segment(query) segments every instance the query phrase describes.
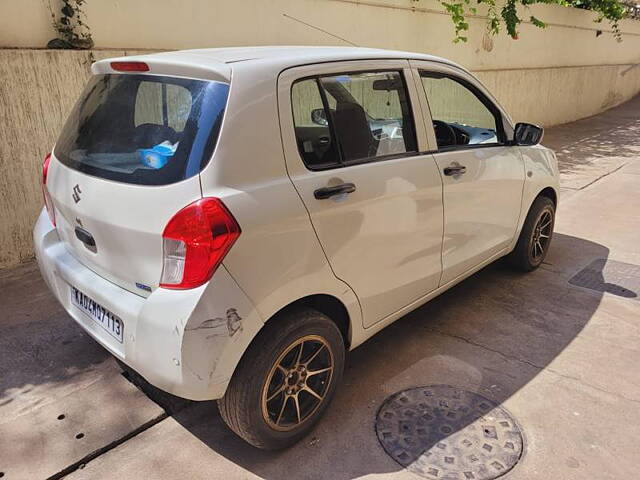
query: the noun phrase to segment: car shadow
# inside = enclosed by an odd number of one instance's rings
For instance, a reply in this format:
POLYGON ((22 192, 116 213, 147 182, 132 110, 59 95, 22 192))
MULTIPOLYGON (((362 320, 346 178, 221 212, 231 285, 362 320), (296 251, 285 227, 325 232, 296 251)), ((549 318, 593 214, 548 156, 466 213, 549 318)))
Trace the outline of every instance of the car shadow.
MULTIPOLYGON (((494 263, 420 308, 405 316, 376 335, 348 356, 343 383, 326 415, 304 440, 285 451, 265 452, 253 448, 231 433, 219 416, 214 402, 194 402, 174 415, 175 420, 213 451, 246 470, 263 478, 313 478, 350 479, 373 473, 380 474, 400 471, 402 467, 386 454, 378 442, 375 430, 376 413, 385 400, 398 391, 417 386, 446 384, 479 394, 501 405, 530 382, 564 351, 583 329, 599 306, 603 293, 572 286, 567 281, 580 270, 597 259, 607 259, 609 252, 606 247, 578 237, 556 233, 548 256, 541 268, 529 274, 515 273, 503 260, 494 263)), ((456 432, 432 434, 429 446, 456 432)), ((471 413, 464 420, 467 424, 476 420, 481 413, 471 413)))
POLYGON ((68 315, 50 292, 39 273, 37 263, 31 263, 0 271, 0 325, 3 329, 0 338, 0 405, 3 415, 21 413, 46 401, 51 394, 47 386, 70 385, 76 381, 87 383, 87 377, 111 361, 111 355, 94 341, 86 341, 91 338, 71 321, 68 315))

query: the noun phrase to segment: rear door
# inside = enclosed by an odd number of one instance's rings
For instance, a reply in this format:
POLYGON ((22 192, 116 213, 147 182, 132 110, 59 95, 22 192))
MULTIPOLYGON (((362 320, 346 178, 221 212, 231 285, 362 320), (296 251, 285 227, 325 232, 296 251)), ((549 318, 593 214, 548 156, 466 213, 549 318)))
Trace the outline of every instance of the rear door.
POLYGON ((226 103, 228 85, 224 83, 150 75, 126 74, 104 74, 93 77, 70 115, 54 149, 47 185, 54 204, 58 234, 72 255, 96 273, 133 292, 143 294, 159 284, 163 266, 162 233, 168 221, 177 211, 201 197, 199 171, 211 155, 226 103))
POLYGON ((436 164, 431 156, 419 153, 428 149, 419 103, 410 101, 416 98, 416 90, 407 61, 371 61, 367 62, 348 62, 302 67, 285 71, 279 79, 280 118, 288 172, 309 213, 314 228, 336 276, 351 286, 361 302, 365 327, 372 325, 437 288, 441 272, 442 212, 442 184, 436 164))
POLYGON ((499 108, 473 77, 457 69, 425 62, 412 61, 427 101, 431 117, 428 122, 428 133, 434 137, 437 148, 433 155, 444 182, 444 239, 442 255, 443 273, 441 284, 445 284, 501 253, 511 242, 515 234, 521 210, 521 202, 525 176, 524 162, 518 148, 507 143, 510 125, 499 108))

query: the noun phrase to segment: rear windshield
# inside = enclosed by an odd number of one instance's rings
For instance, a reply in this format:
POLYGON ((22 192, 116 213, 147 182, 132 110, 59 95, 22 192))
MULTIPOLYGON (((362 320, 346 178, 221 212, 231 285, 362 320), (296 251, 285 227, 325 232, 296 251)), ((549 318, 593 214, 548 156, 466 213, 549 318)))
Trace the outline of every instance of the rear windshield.
POLYGON ((90 175, 120 182, 144 185, 164 185, 177 182, 198 174, 211 157, 220 129, 230 85, 225 83, 149 75, 99 75, 92 78, 68 118, 54 150, 56 158, 67 166, 90 175))

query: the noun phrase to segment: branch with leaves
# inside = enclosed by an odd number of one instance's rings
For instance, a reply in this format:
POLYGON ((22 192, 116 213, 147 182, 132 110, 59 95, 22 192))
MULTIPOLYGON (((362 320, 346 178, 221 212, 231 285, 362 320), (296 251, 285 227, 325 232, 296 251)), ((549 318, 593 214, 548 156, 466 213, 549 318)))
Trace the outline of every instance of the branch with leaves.
MULTIPOLYGON (((467 14, 477 15, 480 6, 486 7, 487 25, 487 30, 490 34, 497 35, 504 29, 510 37, 517 40, 519 34, 518 27, 523 21, 519 13, 522 8, 526 9, 535 4, 555 4, 570 7, 586 9, 593 11, 598 15, 594 22, 600 23, 606 20, 610 23, 614 36, 618 41, 622 40, 619 23, 623 18, 636 16, 637 7, 624 0, 504 0, 504 4, 498 5, 495 0, 438 0, 444 8, 450 15, 455 29, 454 43, 465 42, 469 39, 466 35, 469 29, 467 14)), ((545 22, 530 14, 528 21, 536 27, 546 28, 545 22)), ((412 0, 416 3, 421 0, 412 0)))

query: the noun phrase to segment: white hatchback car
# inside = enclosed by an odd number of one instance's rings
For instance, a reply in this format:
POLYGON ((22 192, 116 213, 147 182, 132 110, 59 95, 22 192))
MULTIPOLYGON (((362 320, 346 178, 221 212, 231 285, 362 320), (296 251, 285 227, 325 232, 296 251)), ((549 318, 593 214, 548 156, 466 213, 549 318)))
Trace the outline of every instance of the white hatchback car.
POLYGON ((342 375, 346 354, 387 325, 507 253, 516 267, 530 271, 541 264, 550 245, 558 196, 558 171, 554 153, 538 144, 543 130, 531 124, 513 124, 488 91, 467 71, 448 60, 421 54, 357 48, 268 47, 194 50, 97 61, 92 68, 93 75, 42 169, 45 206, 33 230, 36 254, 43 275, 54 294, 75 321, 112 354, 162 390, 193 400, 218 399, 222 417, 237 434, 256 447, 271 449, 288 446, 306 434, 326 408, 342 375))

